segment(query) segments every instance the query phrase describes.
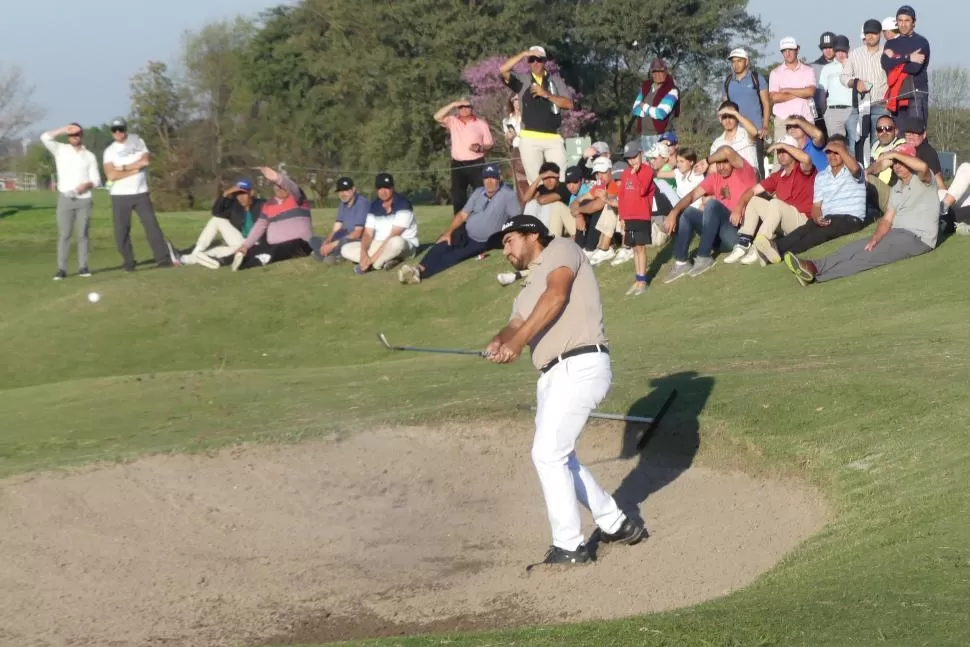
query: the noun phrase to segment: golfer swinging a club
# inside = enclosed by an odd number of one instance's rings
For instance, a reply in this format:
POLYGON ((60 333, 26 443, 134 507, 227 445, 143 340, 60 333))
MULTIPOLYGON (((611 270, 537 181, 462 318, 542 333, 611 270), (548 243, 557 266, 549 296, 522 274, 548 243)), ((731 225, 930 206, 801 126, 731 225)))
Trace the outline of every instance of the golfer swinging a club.
POLYGON ((592 560, 583 540, 578 502, 588 508, 601 532, 601 542, 635 545, 647 535, 645 528, 622 513, 615 502, 577 458, 574 447, 592 410, 602 401, 610 387, 612 373, 598 285, 593 270, 581 249, 570 238, 553 238, 539 219, 521 214, 507 221, 503 228, 489 239, 489 248, 500 249, 516 270, 531 269, 527 282, 514 303, 510 321, 489 343, 484 353, 489 360, 501 364, 515 362, 525 345, 530 345, 533 365, 542 373, 537 384, 536 430, 531 455, 541 483, 552 532, 552 545, 541 564, 580 564, 592 560))

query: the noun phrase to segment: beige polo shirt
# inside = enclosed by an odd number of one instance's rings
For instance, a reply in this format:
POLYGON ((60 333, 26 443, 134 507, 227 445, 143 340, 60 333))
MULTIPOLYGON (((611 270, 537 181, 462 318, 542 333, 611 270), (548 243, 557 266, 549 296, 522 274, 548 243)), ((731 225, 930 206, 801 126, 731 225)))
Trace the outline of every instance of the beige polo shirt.
POLYGON ((512 318, 528 319, 545 290, 549 274, 561 267, 568 267, 575 275, 567 304, 562 313, 549 327, 535 336, 530 342, 533 366, 540 369, 563 352, 585 345, 607 344, 599 288, 593 271, 585 255, 576 243, 568 238, 556 237, 530 266, 531 271, 524 287, 513 304, 512 318))

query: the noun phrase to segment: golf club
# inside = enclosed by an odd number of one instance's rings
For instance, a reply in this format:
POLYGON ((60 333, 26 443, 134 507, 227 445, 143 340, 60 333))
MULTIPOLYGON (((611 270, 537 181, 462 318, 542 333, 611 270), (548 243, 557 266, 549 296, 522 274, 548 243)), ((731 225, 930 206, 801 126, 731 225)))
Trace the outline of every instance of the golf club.
MULTIPOLYGON (((618 414, 591 412, 588 417, 596 419, 612 420, 642 424, 650 424, 654 422, 654 418, 633 416, 629 416, 618 414)), ((531 405, 520 404, 517 408, 525 410, 535 411, 536 407, 531 405)))
POLYGON ((669 395, 660 408, 652 421, 648 425, 642 434, 636 446, 637 452, 641 452, 649 441, 653 434, 659 421, 669 408, 676 397, 677 393, 677 389, 672 389, 669 395))
POLYGON ((422 352, 460 355, 486 357, 483 351, 459 349, 431 348, 406 346, 395 346, 390 344, 386 337, 382 332, 378 332, 377 336, 380 341, 388 350, 422 352))

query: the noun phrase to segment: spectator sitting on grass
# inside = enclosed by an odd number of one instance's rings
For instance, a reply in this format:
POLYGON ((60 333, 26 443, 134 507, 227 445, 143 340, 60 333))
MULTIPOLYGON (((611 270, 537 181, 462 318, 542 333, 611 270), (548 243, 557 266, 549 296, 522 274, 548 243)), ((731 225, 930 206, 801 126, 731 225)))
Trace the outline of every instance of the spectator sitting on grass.
POLYGON ((824 150, 827 139, 822 130, 800 115, 793 115, 784 122, 787 135, 795 139, 797 146, 803 150, 809 155, 816 169, 819 173, 828 167, 828 160, 824 150))
POLYGON ((351 178, 347 177, 341 177, 335 182, 340 202, 338 206, 336 219, 331 231, 325 238, 317 236, 312 237, 310 241, 313 258, 326 264, 335 264, 344 259, 340 253, 341 247, 347 243, 360 240, 370 208, 370 201, 358 192, 351 178))
POLYGON ((749 164, 755 169, 759 168, 757 144, 759 133, 758 127, 749 119, 740 113, 738 105, 728 100, 721 103, 718 109, 717 115, 723 129, 722 134, 715 139, 710 150, 711 154, 723 146, 727 145, 734 149, 749 164))
POLYGON ((262 166, 261 171, 264 177, 274 185, 274 200, 264 203, 251 230, 235 255, 232 266, 233 271, 255 267, 290 259, 308 256, 311 250, 308 242, 312 234, 312 222, 309 202, 301 188, 286 175, 262 166))
POLYGON ((414 255, 419 247, 418 229, 413 207, 408 199, 395 191, 394 179, 390 173, 379 173, 374 181, 378 197, 371 203, 361 240, 344 244, 341 249, 341 253, 344 258, 355 263, 354 270, 355 274, 361 275, 371 270, 390 270, 403 260, 414 255))
POLYGON ((200 234, 194 247, 188 253, 180 255, 180 262, 184 265, 197 264, 210 269, 219 269, 223 260, 231 257, 242 244, 251 231, 260 214, 265 201, 254 196, 252 184, 249 180, 240 179, 215 200, 211 211, 212 215, 200 234), (221 237, 225 245, 214 247, 210 247, 217 236, 221 237))
POLYGON ((939 231, 939 199, 933 172, 926 163, 918 157, 915 148, 910 144, 905 144, 883 155, 892 161, 893 169, 900 181, 892 188, 888 211, 879 221, 871 238, 849 243, 836 253, 817 261, 802 260, 790 252, 785 255, 785 263, 802 285, 827 281, 856 274, 871 269, 926 253, 935 248, 939 231))
MULTIPOLYGON (((576 241, 585 251, 592 266, 614 258, 615 254, 611 247, 612 239, 617 227, 618 187, 612 176, 612 164, 608 158, 600 157, 593 163, 594 181, 588 184, 588 189, 573 201, 570 206, 577 223, 576 241)), ((567 169, 567 187, 569 179, 569 169, 567 169)))
POLYGON ((645 161, 649 163, 654 172, 654 182, 656 189, 652 204, 651 231, 651 245, 662 245, 666 240, 666 236, 659 240, 653 240, 653 231, 663 228, 666 217, 680 198, 676 190, 676 158, 666 142, 657 142, 645 154, 645 161))
MULTIPOLYGON (((676 167, 674 171, 677 198, 672 202, 675 204, 692 192, 704 180, 707 167, 706 160, 698 162, 696 152, 690 148, 682 148, 678 153, 676 159, 676 167)), ((652 221, 651 228, 651 239, 654 246, 661 247, 670 239, 664 221, 652 221)), ((698 199, 689 205, 698 210, 702 209, 704 199, 698 199)))
POLYGON ((482 169, 483 185, 473 192, 463 207, 453 218, 449 227, 429 250, 420 263, 415 265, 402 265, 398 272, 398 279, 403 284, 416 284, 461 262, 485 252, 489 237, 500 230, 507 220, 521 213, 521 207, 513 189, 502 183, 500 168, 494 164, 488 164, 482 169))
POLYGON ((562 171, 558 164, 551 162, 545 162, 540 166, 538 176, 531 184, 525 195, 525 215, 534 215, 547 226, 550 234, 554 236, 567 235, 571 237, 576 234, 575 220, 568 207, 571 195, 565 185, 560 180, 562 171))
POLYGON ((945 212, 953 209, 956 233, 963 235, 970 235, 970 163, 961 163, 957 169, 950 186, 944 195, 941 206, 941 211, 945 212))

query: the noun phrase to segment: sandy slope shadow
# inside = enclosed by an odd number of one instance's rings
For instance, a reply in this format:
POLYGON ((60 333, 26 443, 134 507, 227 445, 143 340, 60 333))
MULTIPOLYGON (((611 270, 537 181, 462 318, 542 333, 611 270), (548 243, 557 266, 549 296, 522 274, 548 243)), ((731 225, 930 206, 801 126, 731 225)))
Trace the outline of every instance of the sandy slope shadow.
MULTIPOLYGON (((714 384, 714 378, 700 375, 693 371, 687 371, 651 380, 651 393, 639 399, 629 409, 626 415, 648 417, 656 415, 671 392, 676 389, 677 396, 659 423, 651 430, 636 466, 623 480, 614 493, 614 497, 627 515, 643 522, 639 507, 650 495, 667 486, 690 467, 700 446, 699 417, 707 402, 714 384)), ((644 432, 644 425, 637 423, 627 423, 622 438, 620 458, 633 458, 637 453, 637 446, 644 432)))

